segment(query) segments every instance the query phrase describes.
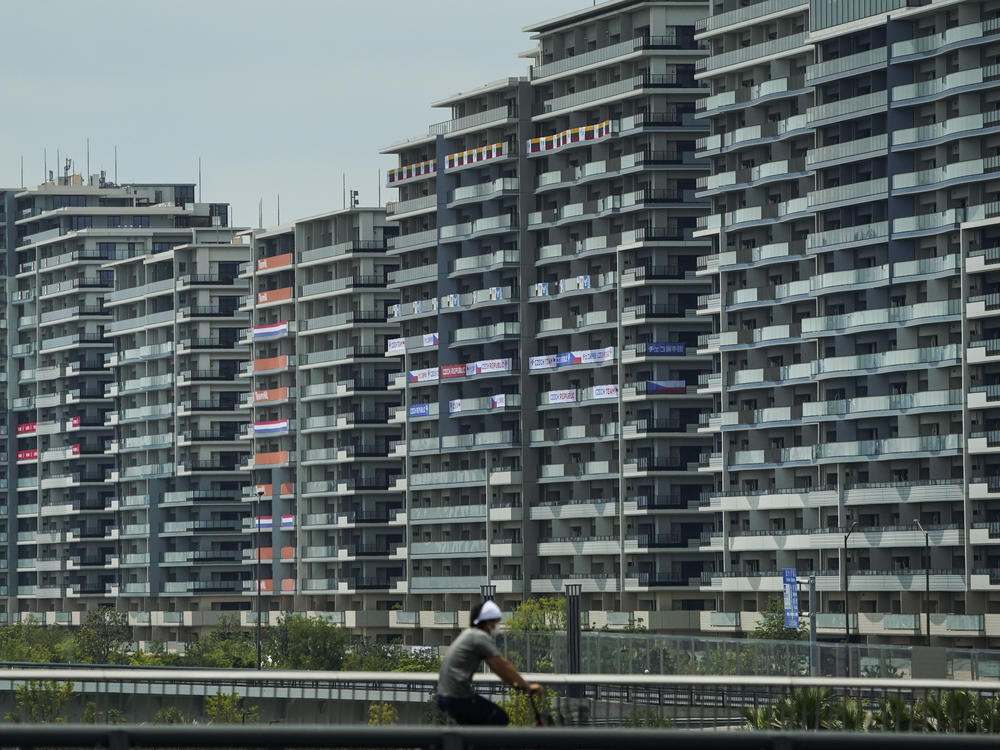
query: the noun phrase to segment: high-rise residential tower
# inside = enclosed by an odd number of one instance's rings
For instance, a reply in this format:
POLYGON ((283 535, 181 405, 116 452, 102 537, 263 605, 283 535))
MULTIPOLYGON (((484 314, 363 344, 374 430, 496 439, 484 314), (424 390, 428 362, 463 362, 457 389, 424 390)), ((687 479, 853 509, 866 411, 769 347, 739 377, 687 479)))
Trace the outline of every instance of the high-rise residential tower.
POLYGON ((405 587, 406 529, 403 502, 394 485, 401 470, 399 459, 390 454, 401 433, 399 425, 389 423, 390 409, 398 405, 398 394, 388 390, 389 375, 398 365, 384 354, 398 327, 386 320, 397 293, 387 287, 387 276, 397 265, 386 253, 387 230, 382 209, 349 207, 252 233, 253 255, 241 274, 252 279, 251 293, 242 306, 252 312, 253 324, 241 337, 253 346, 253 357, 244 372, 251 386, 242 406, 252 411, 247 464, 254 477, 244 496, 256 506, 249 526, 245 563, 256 571, 247 576, 250 592, 258 585, 272 619, 287 611, 320 613, 348 627, 375 633, 389 629, 391 611, 405 587))
POLYGON ((715 553, 717 568, 703 582, 716 601, 703 623, 716 632, 751 628, 764 599, 780 591, 782 568, 817 577, 821 633, 894 640, 926 635, 924 613, 931 609, 931 637, 979 643, 1000 635, 996 540, 997 504, 996 367, 996 247, 1000 242, 997 167, 999 17, 996 3, 888 0, 852 3, 794 0, 749 3, 715 2, 697 37, 712 51, 696 73, 711 93, 698 107, 712 133, 699 142, 699 153, 713 164, 698 193, 714 205, 697 235, 717 241, 717 254, 705 259, 699 272, 717 284, 699 310, 719 322, 700 350, 715 357, 717 366, 703 388, 717 400, 702 429, 717 442, 705 465, 718 484, 707 506, 719 525, 705 549, 715 553))

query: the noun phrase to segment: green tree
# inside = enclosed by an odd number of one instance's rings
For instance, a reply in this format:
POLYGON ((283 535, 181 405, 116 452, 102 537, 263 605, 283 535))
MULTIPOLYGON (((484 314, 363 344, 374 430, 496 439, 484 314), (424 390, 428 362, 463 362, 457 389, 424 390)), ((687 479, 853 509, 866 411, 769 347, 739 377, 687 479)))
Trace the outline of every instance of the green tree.
POLYGON ((0 627, 0 661, 14 662, 53 663, 66 661, 72 650, 72 636, 61 630, 29 620, 27 620, 0 627))
POLYGON ((221 617, 217 626, 205 636, 187 644, 183 664, 192 666, 228 668, 256 668, 256 643, 251 634, 240 627, 237 615, 226 614, 221 617))
POLYGON ((397 644, 377 641, 369 638, 359 638, 351 644, 345 659, 343 669, 350 671, 394 671, 408 652, 397 644))
POLYGON ((129 653, 134 644, 132 629, 128 624, 127 613, 104 607, 99 607, 88 612, 84 621, 75 638, 77 658, 83 663, 98 664, 119 664, 128 662, 129 653))
POLYGON ((398 724, 399 718, 398 710, 392 704, 384 702, 370 704, 368 711, 368 724, 375 726, 393 725, 398 724))
POLYGON ((204 700, 205 715, 211 724, 226 724, 255 723, 259 721, 258 706, 243 707, 243 698, 237 693, 225 694, 220 691, 214 696, 206 696, 204 700))
POLYGON ((508 714, 512 726, 534 726, 536 722, 535 709, 532 704, 532 699, 541 717, 551 716, 554 702, 557 698, 556 692, 548 688, 543 696, 533 696, 520 690, 510 690, 506 696, 499 704, 508 714))
POLYGON ((191 719, 175 706, 169 706, 160 710, 154 715, 152 720, 154 724, 191 724, 191 719))
POLYGON ((439 672, 441 664, 441 658, 435 650, 429 649, 422 649, 412 652, 403 654, 399 659, 392 671, 401 672, 439 672))
POLYGON ((624 721, 625 726, 639 728, 668 728, 674 725, 671 718, 664 716, 655 709, 651 707, 645 708, 636 708, 624 721))
POLYGON ((806 640, 808 636, 808 625, 801 620, 798 628, 787 628, 785 624, 783 599, 778 596, 769 600, 764 608, 760 610, 761 620, 751 634, 751 638, 769 640, 806 640))
POLYGON ((85 705, 81 722, 89 724, 103 723, 110 724, 121 724, 126 722, 125 716, 121 710, 114 708, 109 708, 105 711, 98 711, 96 701, 88 701, 85 705))
POLYGON ((566 599, 561 597, 536 597, 526 600, 511 612, 504 622, 504 628, 510 632, 541 631, 556 631, 565 632, 567 628, 566 599))
POLYGON ((337 670, 343 667, 348 645, 348 636, 342 628, 323 619, 285 613, 278 626, 267 628, 267 637, 264 642, 266 663, 276 668, 298 670, 337 670))
POLYGON ((21 713, 9 713, 4 717, 7 721, 17 723, 66 723, 66 718, 62 715, 66 704, 75 696, 72 683, 50 680, 48 681, 30 681, 15 686, 15 702, 21 713))

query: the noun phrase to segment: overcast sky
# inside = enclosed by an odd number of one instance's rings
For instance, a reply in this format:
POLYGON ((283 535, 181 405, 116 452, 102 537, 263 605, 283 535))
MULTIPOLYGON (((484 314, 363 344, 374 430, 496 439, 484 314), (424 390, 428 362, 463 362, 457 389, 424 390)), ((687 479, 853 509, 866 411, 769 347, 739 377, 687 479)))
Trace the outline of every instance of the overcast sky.
MULTIPOLYGON (((90 139, 90 173, 105 169, 112 179, 117 143, 119 182, 197 181, 198 156, 202 158, 203 200, 232 203, 236 225, 257 225, 258 199, 264 198, 264 225, 276 224, 276 195, 280 193, 283 221, 342 206, 342 172, 367 206, 378 203, 378 170, 393 166, 393 158, 377 155, 381 146, 426 132, 427 125, 449 118, 446 110, 432 110, 429 102, 508 76, 525 74, 528 62, 517 55, 533 45, 522 27, 591 4, 593 0, 508 0, 498 3, 452 0, 173 0, 166 2, 123 0, 52 0, 26 2, 0 1, 0 187, 18 186, 23 155, 25 184, 34 186, 44 178, 43 150, 47 149, 49 169, 56 170, 56 152, 74 158, 76 172, 86 172, 86 138, 90 139)), ((382 203, 395 192, 382 188, 382 203)))

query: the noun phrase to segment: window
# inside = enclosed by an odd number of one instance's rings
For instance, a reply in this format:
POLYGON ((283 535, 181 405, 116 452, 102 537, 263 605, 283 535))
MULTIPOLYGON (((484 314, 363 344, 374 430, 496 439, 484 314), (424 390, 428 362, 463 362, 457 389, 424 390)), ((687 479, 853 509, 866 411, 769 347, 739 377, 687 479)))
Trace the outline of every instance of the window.
POLYGON ((132 226, 138 228, 148 228, 150 225, 148 216, 133 216, 132 219, 132 226))
POLYGON ((71 218, 71 228, 74 230, 79 230, 92 227, 92 217, 88 216, 75 216, 71 218))
POLYGON ((107 228, 120 228, 122 225, 122 216, 107 216, 107 228))

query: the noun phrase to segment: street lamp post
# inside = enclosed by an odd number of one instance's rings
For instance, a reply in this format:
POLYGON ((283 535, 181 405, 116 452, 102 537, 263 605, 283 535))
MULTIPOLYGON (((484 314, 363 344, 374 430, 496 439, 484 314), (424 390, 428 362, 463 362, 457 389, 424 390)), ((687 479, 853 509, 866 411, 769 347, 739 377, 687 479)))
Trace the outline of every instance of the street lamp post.
POLYGON ((930 565, 931 561, 930 556, 929 533, 923 527, 918 519, 913 519, 913 523, 925 535, 925 561, 924 565, 925 573, 925 599, 924 603, 925 615, 926 639, 926 645, 930 646, 931 641, 930 618, 930 565))
POLYGON ((848 557, 848 539, 858 525, 858 521, 854 521, 850 527, 844 537, 844 586, 845 600, 844 604, 845 616, 845 647, 849 642, 850 637, 849 606, 849 580, 848 557))
POLYGON ((256 591, 256 637, 257 669, 262 670, 262 626, 261 622, 262 614, 261 580, 260 575, 261 559, 260 536, 260 506, 264 492, 262 488, 257 488, 256 495, 255 517, 254 517, 256 549, 255 579, 256 591))

